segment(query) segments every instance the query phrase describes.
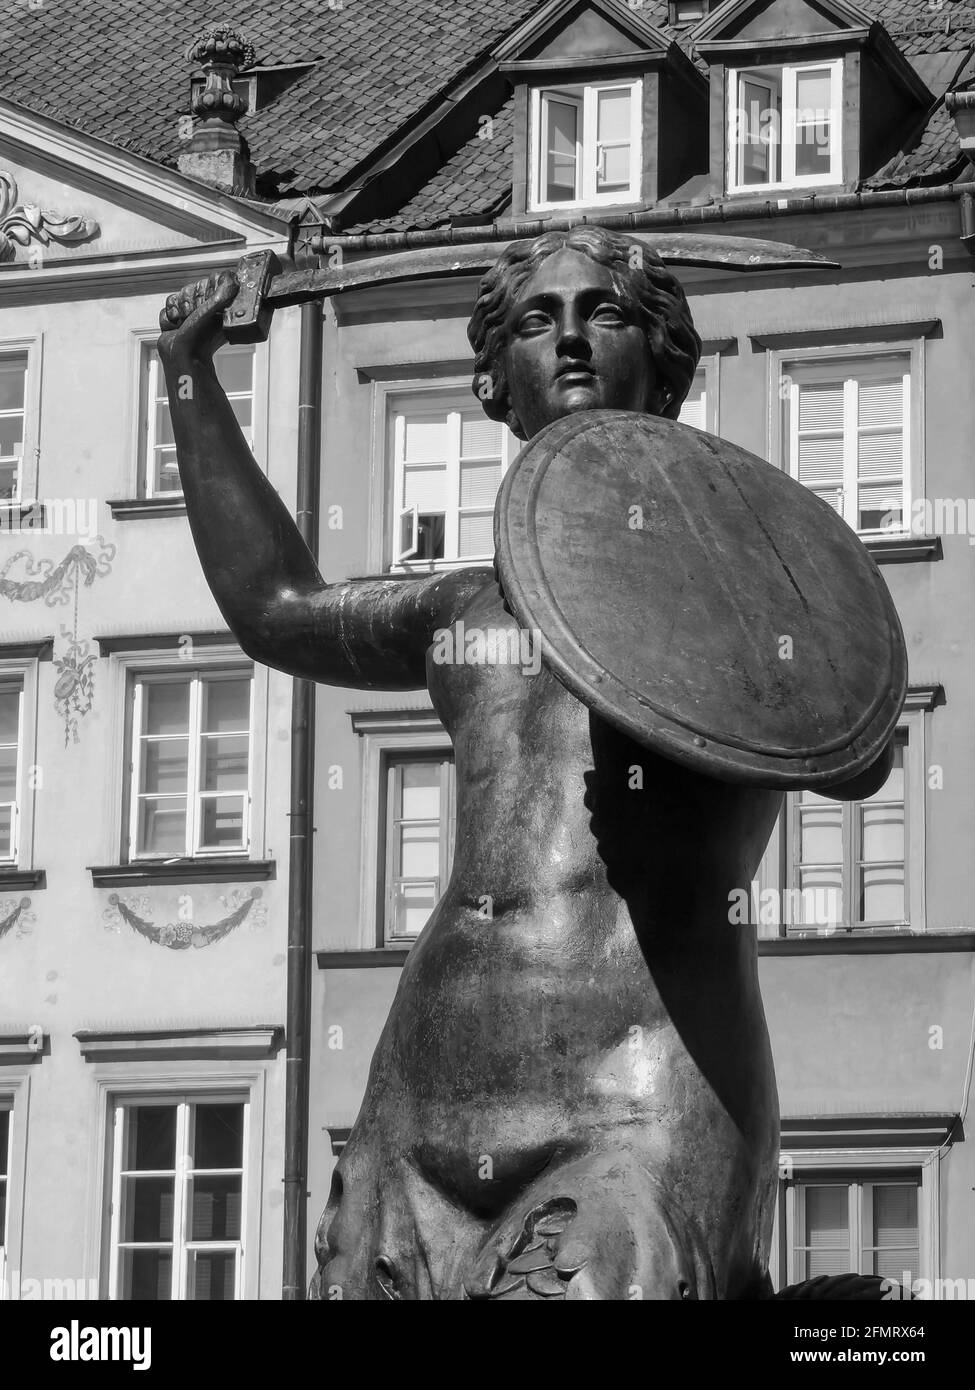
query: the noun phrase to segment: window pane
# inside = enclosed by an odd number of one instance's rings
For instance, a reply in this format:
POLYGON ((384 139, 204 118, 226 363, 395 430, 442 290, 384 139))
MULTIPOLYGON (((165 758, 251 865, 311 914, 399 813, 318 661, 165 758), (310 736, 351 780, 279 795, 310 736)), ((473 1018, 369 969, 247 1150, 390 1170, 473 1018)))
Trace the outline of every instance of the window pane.
POLYGON ((167 492, 181 492, 181 484, 176 457, 175 448, 167 448, 156 452, 156 473, 153 489, 154 493, 167 492))
POLYGON ((0 456, 19 456, 22 450, 23 434, 23 416, 18 416, 0 418, 0 456))
POLYGON ((392 933, 397 936, 417 936, 426 923, 437 902, 437 890, 435 885, 429 884, 400 884, 394 896, 392 933))
POLYGON ((914 1184, 901 1183, 897 1184, 878 1184, 873 1186, 873 1244, 879 1247, 890 1246, 901 1248, 916 1245, 918 1227, 917 1204, 917 1189, 914 1184))
POLYGON ((499 460, 480 463, 462 462, 460 469, 460 506, 464 507, 491 508, 493 517, 493 510, 501 480, 501 464, 499 460))
POLYGON ((707 428, 706 407, 706 377, 704 371, 698 371, 695 375, 691 388, 680 409, 679 422, 702 430, 707 428))
POLYGON ((168 401, 157 402, 155 408, 155 424, 154 445, 159 446, 174 444, 174 437, 169 406, 168 401))
POLYGON ((9 501, 17 498, 19 486, 19 461, 7 464, 0 463, 0 500, 9 501))
POLYGON ((482 555, 493 555, 494 549, 493 512, 480 515, 468 515, 460 517, 458 534, 459 554, 462 559, 482 555))
MULTIPOLYGON (((842 380, 833 382, 802 384, 799 390, 799 414, 798 427, 801 432, 816 430, 842 431, 844 419, 844 392, 842 380)), ((788 375, 791 369, 785 368, 788 375)))
POLYGON ((241 1236, 241 1180, 239 1176, 220 1175, 192 1178, 190 1185, 190 1239, 195 1241, 236 1240, 241 1236))
POLYGON ((156 1242, 171 1241, 173 1236, 174 1182, 173 1177, 122 1177, 121 1239, 125 1242, 156 1242))
POLYGON ((0 1109, 0 1177, 6 1178, 8 1171, 8 1162, 10 1119, 10 1111, 6 1109, 0 1109))
POLYGON ((799 872, 799 901, 792 901, 792 923, 797 926, 820 927, 836 927, 843 919, 842 866, 838 864, 812 868, 802 867, 799 872))
POLYGON ((902 921, 906 919, 905 904, 905 877, 903 865, 879 868, 864 867, 861 871, 861 920, 866 924, 887 921, 902 921))
POLYGON ((502 427, 500 423, 489 419, 479 412, 475 414, 466 414, 461 417, 461 458, 466 459, 485 459, 500 462, 502 447, 502 427))
POLYGON ((843 809, 840 803, 800 804, 799 812, 800 826, 800 858, 803 863, 841 863, 843 858, 842 841, 842 829, 843 809))
POLYGON ((225 680, 205 680, 203 692, 203 731, 210 733, 246 732, 249 728, 251 680, 245 677, 225 680))
POLYGON ((597 92, 597 192, 626 190, 630 183, 630 119, 631 95, 628 90, 610 90, 597 92))
POLYGON ((419 513, 444 512, 447 502, 447 474, 445 466, 416 467, 408 465, 404 472, 404 493, 402 506, 407 507, 416 507, 419 513))
POLYGON ((827 482, 841 483, 843 475, 843 441, 841 437, 800 437, 798 443, 798 480, 807 485, 816 485, 827 482))
POLYGON ((577 150, 579 111, 575 105, 562 102, 550 97, 542 99, 547 103, 548 147, 545 152, 546 174, 543 195, 545 201, 563 201, 575 198, 577 175, 577 150))
POLYGON ((195 1126, 193 1164, 195 1171, 208 1169, 237 1168, 242 1166, 243 1147, 244 1103, 199 1103, 194 1108, 195 1126))
POLYGON ((805 1277, 812 1278, 822 1274, 836 1274, 850 1272, 850 1259, 848 1213, 848 1188, 844 1185, 815 1186, 809 1185, 802 1187, 805 1204, 805 1244, 808 1248, 805 1277))
POLYGON ((434 819, 440 816, 440 764, 431 760, 401 764, 400 803, 398 814, 407 819, 434 819))
POLYGON ((896 374, 885 378, 860 380, 858 392, 858 422, 861 429, 900 427, 903 421, 903 403, 904 399, 903 378, 909 366, 909 358, 897 359, 902 365, 896 374))
POLYGON ((905 793, 904 768, 904 763, 906 740, 896 739, 894 747, 893 763, 890 774, 884 784, 871 797, 866 799, 868 804, 875 801, 896 801, 903 802, 905 793))
POLYGON ((0 744, 17 744, 19 733, 20 689, 8 688, 0 691, 0 744))
POLYGON ((861 858, 868 862, 904 860, 904 810, 902 805, 875 805, 864 804, 859 807, 861 822, 861 858))
POLYGON ((193 1301, 229 1301, 235 1298, 236 1268, 236 1253, 231 1251, 189 1251, 187 1298, 193 1301))
POLYGON ((26 352, 22 353, 6 354, 0 358, 0 411, 13 410, 23 410, 25 401, 25 383, 28 357, 26 352))
POLYGON ((400 827, 399 861, 397 877, 412 879, 434 879, 439 876, 440 852, 440 826, 438 822, 432 825, 407 824, 400 827))
POLYGON ((236 348, 224 346, 215 354, 213 359, 217 377, 225 392, 252 392, 254 352, 253 347, 236 348))
POLYGON ((186 805, 184 797, 177 797, 170 800, 160 801, 145 799, 140 802, 138 832, 138 849, 140 853, 185 855, 186 851, 186 805))
POLYGON ((177 1110, 175 1105, 161 1106, 132 1106, 127 1109, 126 1141, 122 1162, 123 1170, 172 1170, 175 1166, 176 1128, 177 1110))
POLYGON ((169 1301, 172 1295, 172 1256, 170 1251, 148 1250, 123 1250, 121 1254, 121 1274, 120 1285, 122 1298, 129 1301, 169 1301))
POLYGON ((11 747, 0 747, 0 803, 16 801, 16 782, 18 755, 17 746, 11 747))
POLYGON ((203 772, 202 791, 226 791, 247 790, 248 770, 248 749, 249 739, 247 735, 213 735, 203 739, 203 772))
POLYGON ((170 735, 187 733, 189 722, 189 680, 160 682, 145 682, 143 686, 144 727, 142 731, 148 735, 170 735))
POLYGON ((779 138, 780 108, 779 83, 771 79, 759 82, 743 74, 739 82, 739 109, 736 114, 739 155, 739 181, 744 185, 773 182, 777 176, 776 148, 779 138))
POLYGON ((242 797, 229 795, 203 799, 201 808, 202 828, 202 846, 207 849, 226 848, 241 848, 243 844, 244 810, 242 797))
POLYGON ((420 513, 418 517, 418 542, 416 556, 411 558, 427 560, 444 558, 445 553, 445 517, 442 513, 438 514, 420 513))
POLYGON ((170 793, 184 793, 187 789, 188 741, 185 737, 158 741, 143 741, 142 791, 153 794, 170 793))
POLYGON ((252 444, 252 400, 248 398, 235 398, 230 401, 231 408, 246 439, 252 444))
POLYGON ((878 488, 859 488, 857 528, 861 530, 882 530, 901 527, 903 520, 903 489, 901 485, 892 486, 888 484, 878 488))
POLYGON ((445 417, 404 417, 405 451, 405 460, 406 464, 417 463, 443 463, 447 454, 447 423, 445 417))

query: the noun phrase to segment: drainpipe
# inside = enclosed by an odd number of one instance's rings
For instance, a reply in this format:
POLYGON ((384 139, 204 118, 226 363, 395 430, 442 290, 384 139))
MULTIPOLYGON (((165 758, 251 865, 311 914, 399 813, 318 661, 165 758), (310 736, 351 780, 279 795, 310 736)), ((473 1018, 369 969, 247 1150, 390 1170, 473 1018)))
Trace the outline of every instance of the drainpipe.
MULTIPOLYGON (((309 1086, 311 924, 313 863, 313 818, 315 683, 295 678, 292 693, 289 891, 287 970, 285 1146, 284 1170, 283 1301, 302 1301, 307 1294, 307 1174, 309 1086)), ((315 558, 318 550, 318 488, 320 457, 322 352, 322 303, 310 301, 301 307, 296 524, 315 558)))

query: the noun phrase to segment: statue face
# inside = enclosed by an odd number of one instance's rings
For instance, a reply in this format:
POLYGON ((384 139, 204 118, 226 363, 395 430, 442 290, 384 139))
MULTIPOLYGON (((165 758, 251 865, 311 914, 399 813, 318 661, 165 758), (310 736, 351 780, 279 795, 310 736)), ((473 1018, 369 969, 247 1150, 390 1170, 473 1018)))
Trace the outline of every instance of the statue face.
POLYGON ((507 319, 507 378, 512 407, 528 439, 556 419, 575 411, 606 408, 640 411, 656 408, 656 376, 644 330, 618 293, 609 269, 579 252, 565 248, 545 260, 512 306, 507 319))

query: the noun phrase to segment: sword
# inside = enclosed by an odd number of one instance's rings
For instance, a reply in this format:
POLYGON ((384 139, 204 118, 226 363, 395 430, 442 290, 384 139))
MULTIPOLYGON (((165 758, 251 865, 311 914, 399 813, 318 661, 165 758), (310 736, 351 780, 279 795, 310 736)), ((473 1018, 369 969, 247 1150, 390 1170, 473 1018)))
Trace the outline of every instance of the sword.
MULTIPOLYGON (((273 251, 263 250, 244 255, 234 272, 240 291, 224 312, 223 329, 229 342, 252 343, 266 340, 274 309, 325 298, 347 291, 374 285, 391 285, 414 279, 440 279, 485 274, 511 241, 473 243, 465 246, 428 247, 391 253, 324 268, 285 270, 273 251)), ((784 243, 744 237, 689 233, 649 235, 640 239, 666 263, 753 272, 760 271, 836 268, 836 264, 807 250, 784 243)))

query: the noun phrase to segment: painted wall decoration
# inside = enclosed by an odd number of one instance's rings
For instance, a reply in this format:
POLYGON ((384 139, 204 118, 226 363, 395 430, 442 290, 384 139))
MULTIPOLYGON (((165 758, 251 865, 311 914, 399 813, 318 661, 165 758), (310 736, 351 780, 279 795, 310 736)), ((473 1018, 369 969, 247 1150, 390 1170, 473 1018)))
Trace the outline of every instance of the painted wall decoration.
POLYGON ((188 894, 182 894, 174 918, 161 924, 148 918, 151 906, 149 896, 123 896, 113 893, 103 914, 103 920, 109 929, 119 932, 123 923, 150 942, 175 950, 198 949, 212 945, 224 938, 247 920, 253 929, 264 927, 267 918, 266 905, 260 902, 262 890, 256 887, 249 890, 236 889, 220 896, 219 900, 226 910, 226 915, 214 922, 203 924, 187 914, 192 911, 192 897, 188 894))
POLYGON ((98 237, 100 230, 98 223, 77 214, 65 215, 30 204, 18 204, 18 189, 13 176, 8 172, 0 170, 0 263, 16 258, 17 246, 29 248, 32 253, 29 258, 32 265, 44 253, 39 249, 52 243, 75 244, 98 237))
POLYGON ((71 627, 61 624, 60 631, 66 643, 54 662, 57 673, 54 696, 56 709, 64 724, 66 748, 70 741, 79 742, 78 723, 92 708, 94 697, 94 655, 89 654, 90 641, 78 638, 78 603, 81 584, 90 588, 95 579, 110 574, 116 546, 97 535, 91 548, 80 544, 72 547, 58 564, 50 559, 35 560, 28 550, 18 550, 0 567, 0 596, 18 602, 30 602, 42 599, 49 608, 73 603, 73 623, 71 627), (11 573, 20 562, 23 566, 23 578, 10 578, 11 573))
POLYGON ((22 937, 30 934, 31 926, 36 921, 36 915, 31 909, 31 899, 27 895, 19 899, 9 898, 0 898, 0 941, 16 928, 16 937, 22 937))

